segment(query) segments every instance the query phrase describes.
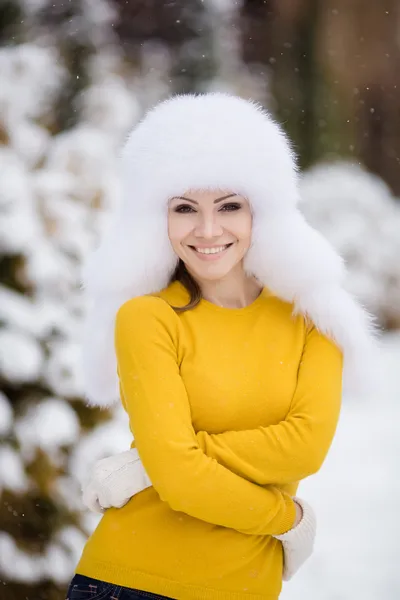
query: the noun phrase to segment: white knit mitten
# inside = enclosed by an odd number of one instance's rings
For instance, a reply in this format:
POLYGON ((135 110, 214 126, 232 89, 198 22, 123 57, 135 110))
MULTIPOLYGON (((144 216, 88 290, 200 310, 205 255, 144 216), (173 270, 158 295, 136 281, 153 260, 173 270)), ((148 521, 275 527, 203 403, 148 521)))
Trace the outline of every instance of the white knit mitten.
POLYGON ((129 450, 116 455, 99 460, 94 464, 87 482, 83 487, 83 502, 91 511, 103 513, 105 508, 114 507, 119 508, 125 505, 131 497, 149 487, 153 486, 144 468, 136 448, 133 448, 129 450))
POLYGON ((296 497, 292 498, 301 506, 303 513, 302 519, 299 524, 284 534, 272 536, 282 541, 284 556, 283 580, 290 580, 307 559, 312 555, 316 531, 316 518, 313 509, 302 499, 296 497))

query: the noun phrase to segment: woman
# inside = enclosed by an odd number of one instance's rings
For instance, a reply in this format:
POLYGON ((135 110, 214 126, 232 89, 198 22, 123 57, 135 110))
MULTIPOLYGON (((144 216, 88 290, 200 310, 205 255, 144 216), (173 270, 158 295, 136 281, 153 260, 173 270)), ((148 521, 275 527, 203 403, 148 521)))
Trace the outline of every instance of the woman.
POLYGON ((265 112, 250 102, 223 94, 173 97, 150 112, 129 137, 121 158, 123 197, 115 221, 86 271, 86 284, 93 301, 86 328, 85 365, 87 398, 94 404, 107 406, 117 398, 117 385, 135 440, 132 450, 100 462, 84 495, 89 505, 121 506, 107 510, 85 547, 67 598, 104 598, 124 600, 142 598, 277 600, 283 578, 289 578, 311 553, 316 526, 311 507, 295 496, 299 481, 320 469, 332 441, 340 410, 343 356, 345 379, 356 392, 370 387, 374 352, 369 317, 341 287, 343 267, 340 259, 319 234, 307 225, 297 209, 298 191, 294 158, 284 134, 265 112))

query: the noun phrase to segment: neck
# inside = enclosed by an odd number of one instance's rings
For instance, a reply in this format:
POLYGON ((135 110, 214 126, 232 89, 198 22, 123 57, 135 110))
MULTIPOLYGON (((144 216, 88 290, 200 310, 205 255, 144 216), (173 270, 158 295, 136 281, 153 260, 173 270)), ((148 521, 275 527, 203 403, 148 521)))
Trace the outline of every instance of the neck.
POLYGON ((248 275, 242 270, 230 273, 224 278, 217 280, 197 280, 201 290, 203 298, 208 301, 219 306, 227 308, 243 308, 253 303, 260 294, 263 287, 254 277, 248 275))

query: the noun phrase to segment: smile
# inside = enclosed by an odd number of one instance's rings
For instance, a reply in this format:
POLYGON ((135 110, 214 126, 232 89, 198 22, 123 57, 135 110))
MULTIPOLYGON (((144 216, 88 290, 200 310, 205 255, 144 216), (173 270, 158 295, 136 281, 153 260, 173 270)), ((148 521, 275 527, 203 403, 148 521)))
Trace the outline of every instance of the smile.
POLYGON ((229 247, 233 245, 233 242, 228 244, 219 246, 207 247, 202 247, 202 248, 194 246, 188 246, 195 252, 199 255, 199 258, 216 258, 222 255, 229 247))

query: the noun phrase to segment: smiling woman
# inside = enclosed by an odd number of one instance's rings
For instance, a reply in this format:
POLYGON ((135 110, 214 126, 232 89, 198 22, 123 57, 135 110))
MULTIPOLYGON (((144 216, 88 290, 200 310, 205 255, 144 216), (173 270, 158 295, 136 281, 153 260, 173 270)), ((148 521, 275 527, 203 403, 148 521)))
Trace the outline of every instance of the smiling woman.
POLYGON ((247 199, 237 194, 224 192, 220 190, 189 190, 184 196, 174 197, 169 201, 168 220, 168 234, 173 249, 183 264, 188 274, 200 287, 202 297, 221 306, 240 308, 250 303, 260 293, 262 286, 246 274, 243 268, 243 260, 251 244, 252 216, 250 205, 247 199))
POLYGON ((129 417, 133 448, 97 464, 83 496, 91 510, 107 510, 85 546, 70 593, 74 600, 74 584, 85 585, 85 593, 112 585, 112 591, 100 597, 114 599, 171 597, 181 600, 278 600, 283 580, 290 579, 312 553, 315 531, 314 511, 297 494, 299 482, 321 468, 332 441, 340 412, 343 363, 354 392, 371 387, 375 353, 367 314, 342 287, 343 262, 322 237, 307 224, 297 208, 298 194, 294 157, 284 134, 265 111, 249 101, 223 94, 175 97, 154 108, 131 134, 122 153, 122 203, 112 228, 88 265, 84 283, 94 303, 87 316, 84 361, 87 397, 93 404, 106 406, 118 396, 129 417))

